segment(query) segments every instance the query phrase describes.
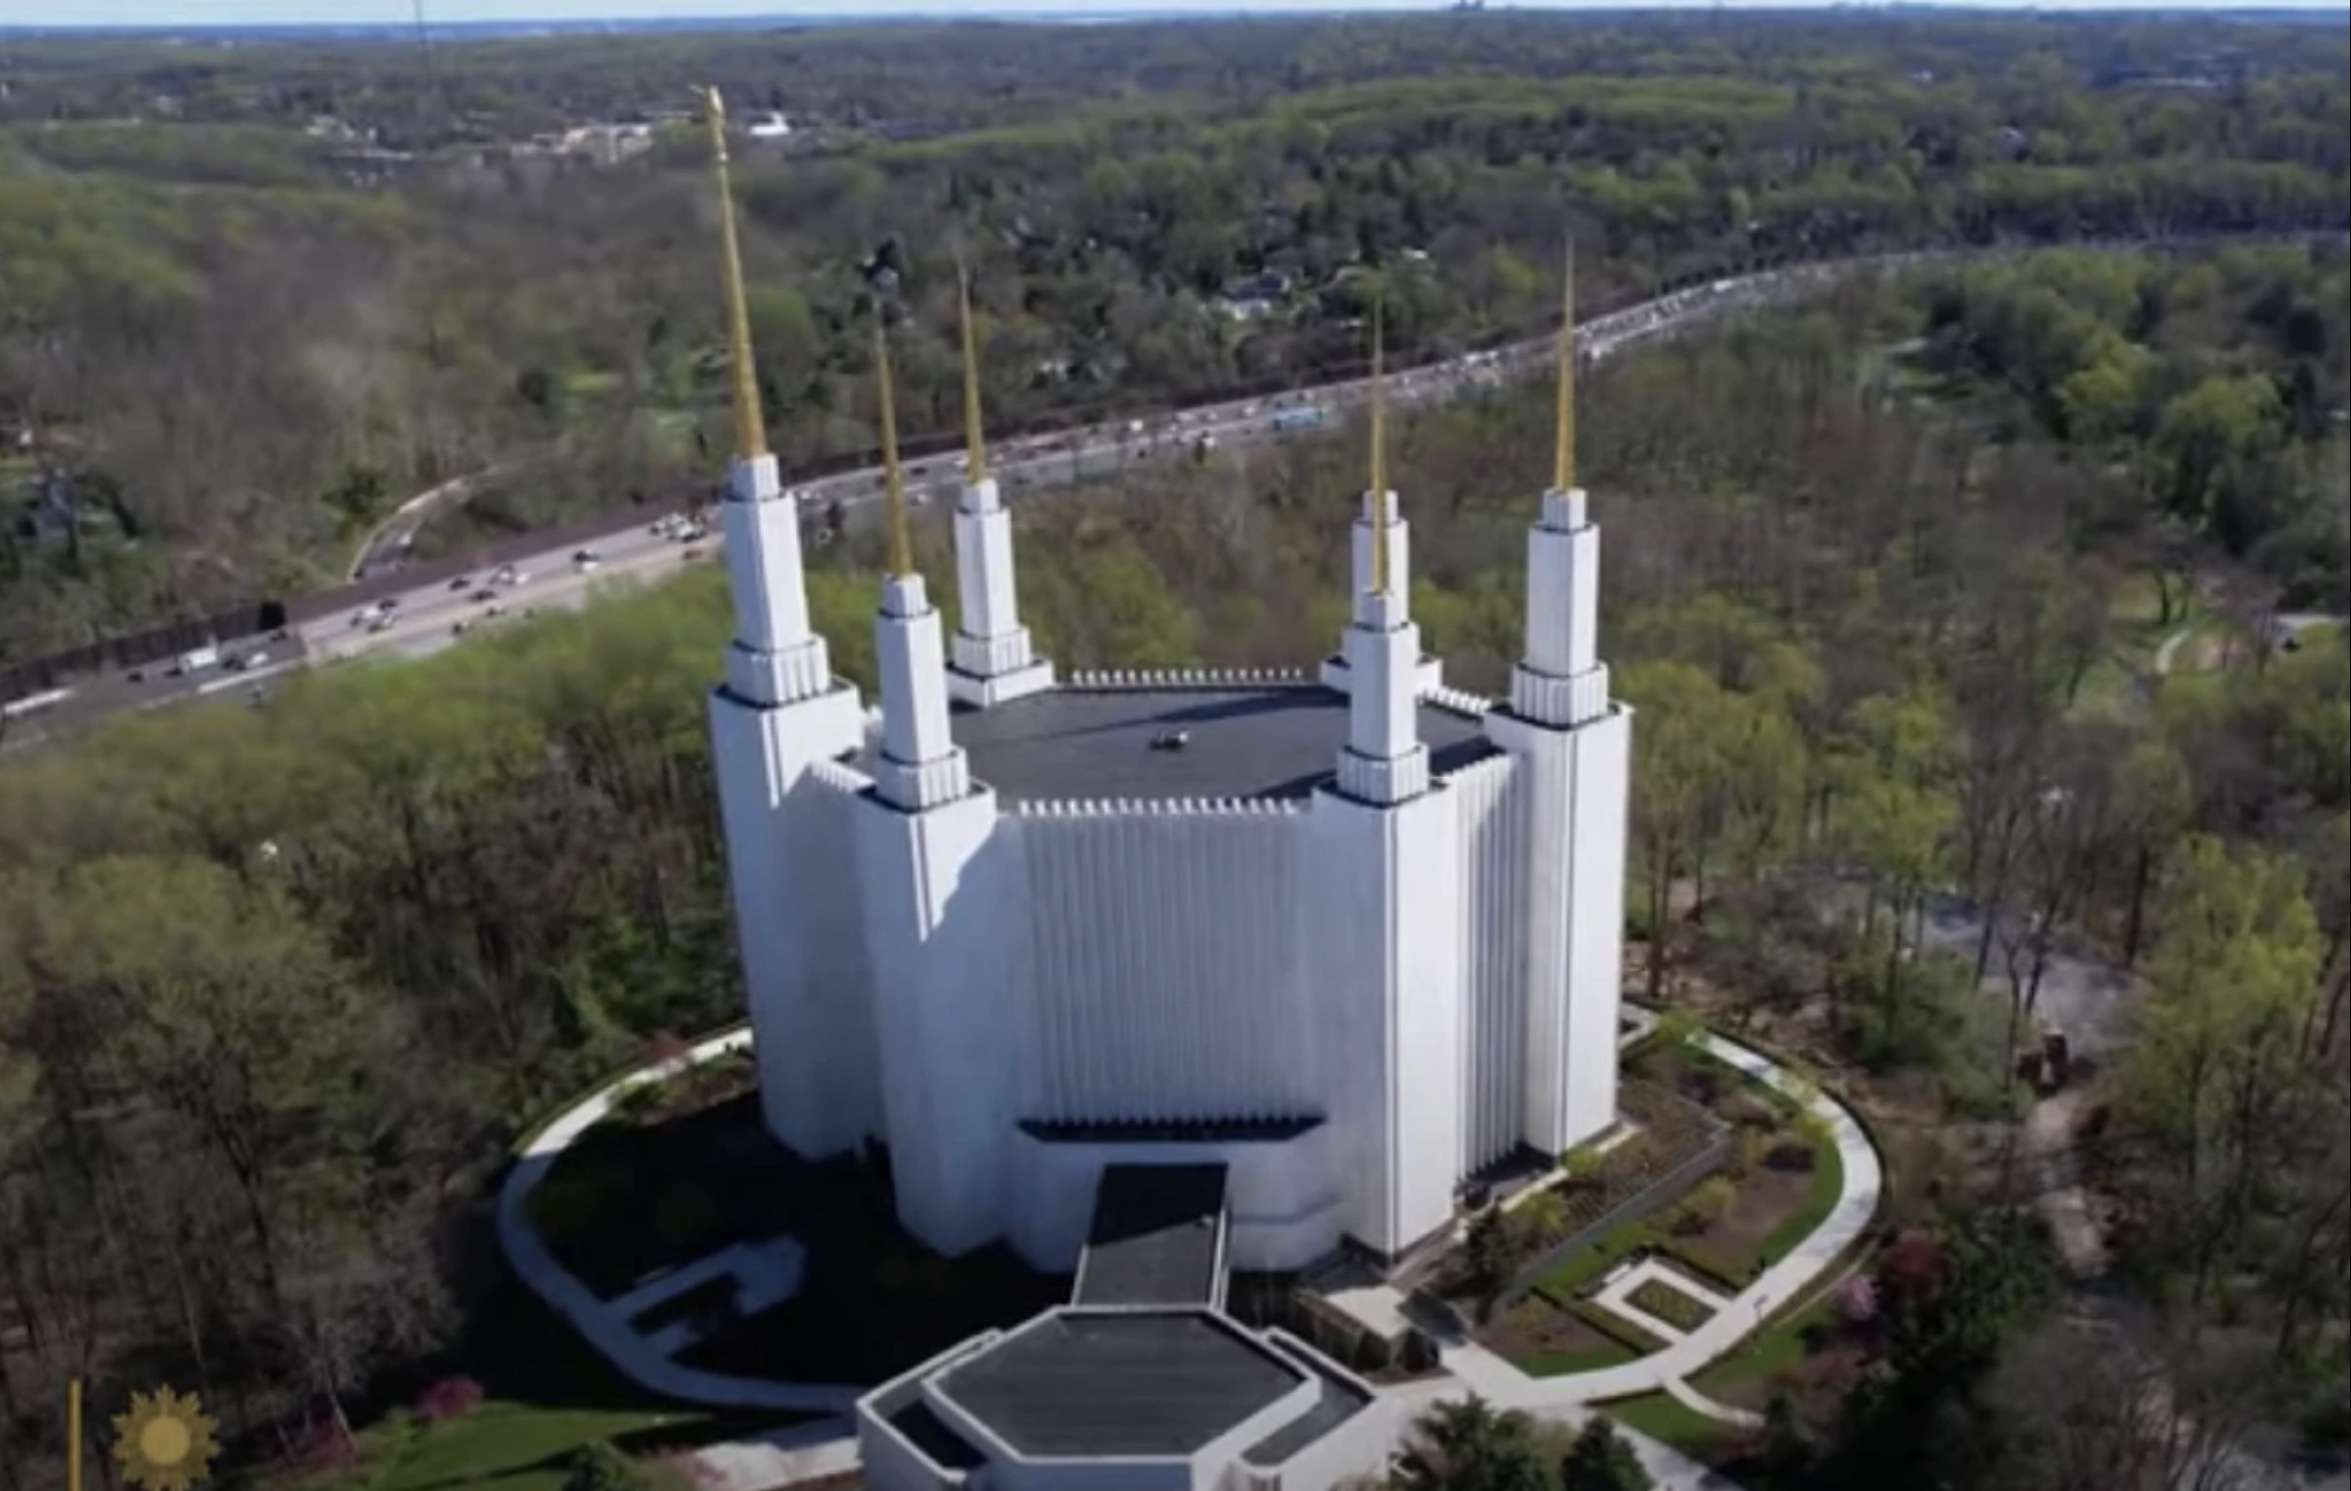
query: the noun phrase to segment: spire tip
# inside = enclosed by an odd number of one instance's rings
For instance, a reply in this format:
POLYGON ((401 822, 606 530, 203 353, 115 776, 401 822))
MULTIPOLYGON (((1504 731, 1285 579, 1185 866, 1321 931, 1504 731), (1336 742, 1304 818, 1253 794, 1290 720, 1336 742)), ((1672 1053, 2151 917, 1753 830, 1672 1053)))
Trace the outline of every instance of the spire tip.
POLYGON ((1385 449, 1384 351, 1384 298, 1376 295, 1371 306, 1372 348, 1369 386, 1370 426, 1370 481, 1374 513, 1372 590, 1376 594, 1388 594, 1390 579, 1389 527, 1387 507, 1388 477, 1385 449))
POLYGON ((874 338, 879 396, 879 416, 885 491, 889 573, 894 577, 912 576, 914 569, 903 474, 899 457, 892 380, 886 333, 877 316, 874 338))
POLYGON ((719 199, 732 405, 738 458, 747 460, 768 454, 764 421, 760 405, 736 218, 732 196, 723 98, 715 85, 704 85, 702 90, 719 199))

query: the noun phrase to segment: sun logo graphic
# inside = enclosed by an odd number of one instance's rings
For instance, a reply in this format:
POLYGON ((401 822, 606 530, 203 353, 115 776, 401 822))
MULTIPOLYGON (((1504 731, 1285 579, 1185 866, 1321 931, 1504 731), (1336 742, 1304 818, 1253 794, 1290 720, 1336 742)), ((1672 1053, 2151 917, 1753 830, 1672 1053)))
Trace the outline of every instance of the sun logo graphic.
POLYGON ((204 1413, 195 1395, 178 1395, 168 1385, 151 1394, 134 1393, 130 1410, 112 1418, 117 1437, 113 1449, 126 1481, 147 1491, 185 1491, 205 1478, 211 1461, 219 1452, 215 1421, 204 1413))

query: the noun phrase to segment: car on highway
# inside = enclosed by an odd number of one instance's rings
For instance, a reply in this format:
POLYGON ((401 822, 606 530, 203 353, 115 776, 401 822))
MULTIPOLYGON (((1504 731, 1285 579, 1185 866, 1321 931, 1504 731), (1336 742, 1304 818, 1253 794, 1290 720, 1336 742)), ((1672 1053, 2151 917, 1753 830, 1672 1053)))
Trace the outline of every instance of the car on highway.
POLYGON ((571 558, 576 569, 583 574, 593 572, 602 562, 600 555, 593 548, 581 548, 571 558))

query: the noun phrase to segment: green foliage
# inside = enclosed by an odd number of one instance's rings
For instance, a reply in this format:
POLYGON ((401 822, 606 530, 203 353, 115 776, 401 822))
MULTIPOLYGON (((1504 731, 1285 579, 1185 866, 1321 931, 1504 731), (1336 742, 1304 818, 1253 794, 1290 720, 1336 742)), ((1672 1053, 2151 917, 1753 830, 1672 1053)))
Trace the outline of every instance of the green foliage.
POLYGON ((607 1441, 595 1441, 574 1452, 566 1465, 562 1491, 657 1491, 658 1481, 650 1468, 633 1459, 607 1441))
POLYGON ((1654 1483, 1629 1444, 1620 1439, 1608 1417, 1597 1414, 1589 1418, 1572 1443, 1560 1467, 1559 1491, 1651 1491, 1654 1483))
POLYGON ((1508 1283, 1516 1264, 1516 1250, 1512 1247, 1506 1216, 1497 1208, 1490 1208, 1473 1218, 1464 1237, 1464 1256, 1474 1291, 1482 1298, 1489 1299, 1508 1283))
POLYGON ((1423 1414, 1410 1430, 1390 1482, 1392 1491, 1558 1491, 1553 1456, 1535 1420, 1518 1410, 1498 1410, 1474 1395, 1465 1400, 1440 1403, 1423 1414))
MULTIPOLYGON (((2344 84, 2298 26, 2116 23, 2098 31, 1977 17, 1797 30, 1778 17, 1729 17, 1701 40, 1652 19, 1497 15, 1269 22, 1239 48, 1204 43, 1196 26, 882 28, 493 43, 395 57, 290 41, 203 57, 144 42, 18 46, 0 117, 0 403, 115 505, 62 553, 5 549, 4 659, 341 571, 367 521, 451 475, 498 472, 424 547, 706 485, 722 427, 717 320, 701 139, 675 122, 626 165, 559 170, 527 145, 612 118, 673 116, 690 85, 714 80, 743 108, 790 105, 794 145, 737 155, 759 372, 775 445, 792 462, 843 458, 873 443, 864 264, 886 240, 901 272, 900 365, 910 435, 951 429, 957 400, 950 285, 956 260, 973 268, 991 419, 1005 425, 1165 407, 1250 378, 1291 385, 1353 358, 1365 268, 1388 283, 1398 348, 1425 357, 1549 318, 1562 189, 1575 206, 1588 299, 1615 305, 1676 276, 1719 274, 1758 258, 1930 245, 2341 226, 2344 84), (2107 85, 2154 57, 2228 57, 2261 87, 2161 90, 2107 85), (1299 277, 1280 314, 1241 324, 1203 313, 1227 281, 1273 266, 1299 277)), ((2197 380, 2280 378, 2269 435, 2219 469, 2183 448, 2180 497, 2248 544, 2279 534, 2278 564, 2332 576, 2317 451, 2342 397, 2341 269, 2248 259, 2207 289, 2081 254, 2035 279, 2003 266, 1956 287, 1951 360, 2012 386, 2062 433, 2133 450, 2197 380), (2174 353, 2174 325, 2238 312, 2247 357, 2206 369, 2174 353)), ((1852 386, 1831 327, 1814 315, 1793 328, 1806 428, 1852 386)))

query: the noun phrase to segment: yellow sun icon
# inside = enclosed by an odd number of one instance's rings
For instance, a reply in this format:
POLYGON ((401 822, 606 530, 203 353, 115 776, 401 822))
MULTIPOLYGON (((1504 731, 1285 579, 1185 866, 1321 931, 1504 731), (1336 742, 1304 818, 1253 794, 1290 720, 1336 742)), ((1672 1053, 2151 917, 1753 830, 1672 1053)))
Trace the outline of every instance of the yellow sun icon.
POLYGON ((117 1436, 113 1451, 127 1481, 148 1491, 184 1491, 205 1478, 211 1459, 219 1453, 214 1421, 204 1413, 195 1395, 178 1395, 168 1385, 151 1394, 133 1394, 131 1410, 112 1419, 117 1436))

